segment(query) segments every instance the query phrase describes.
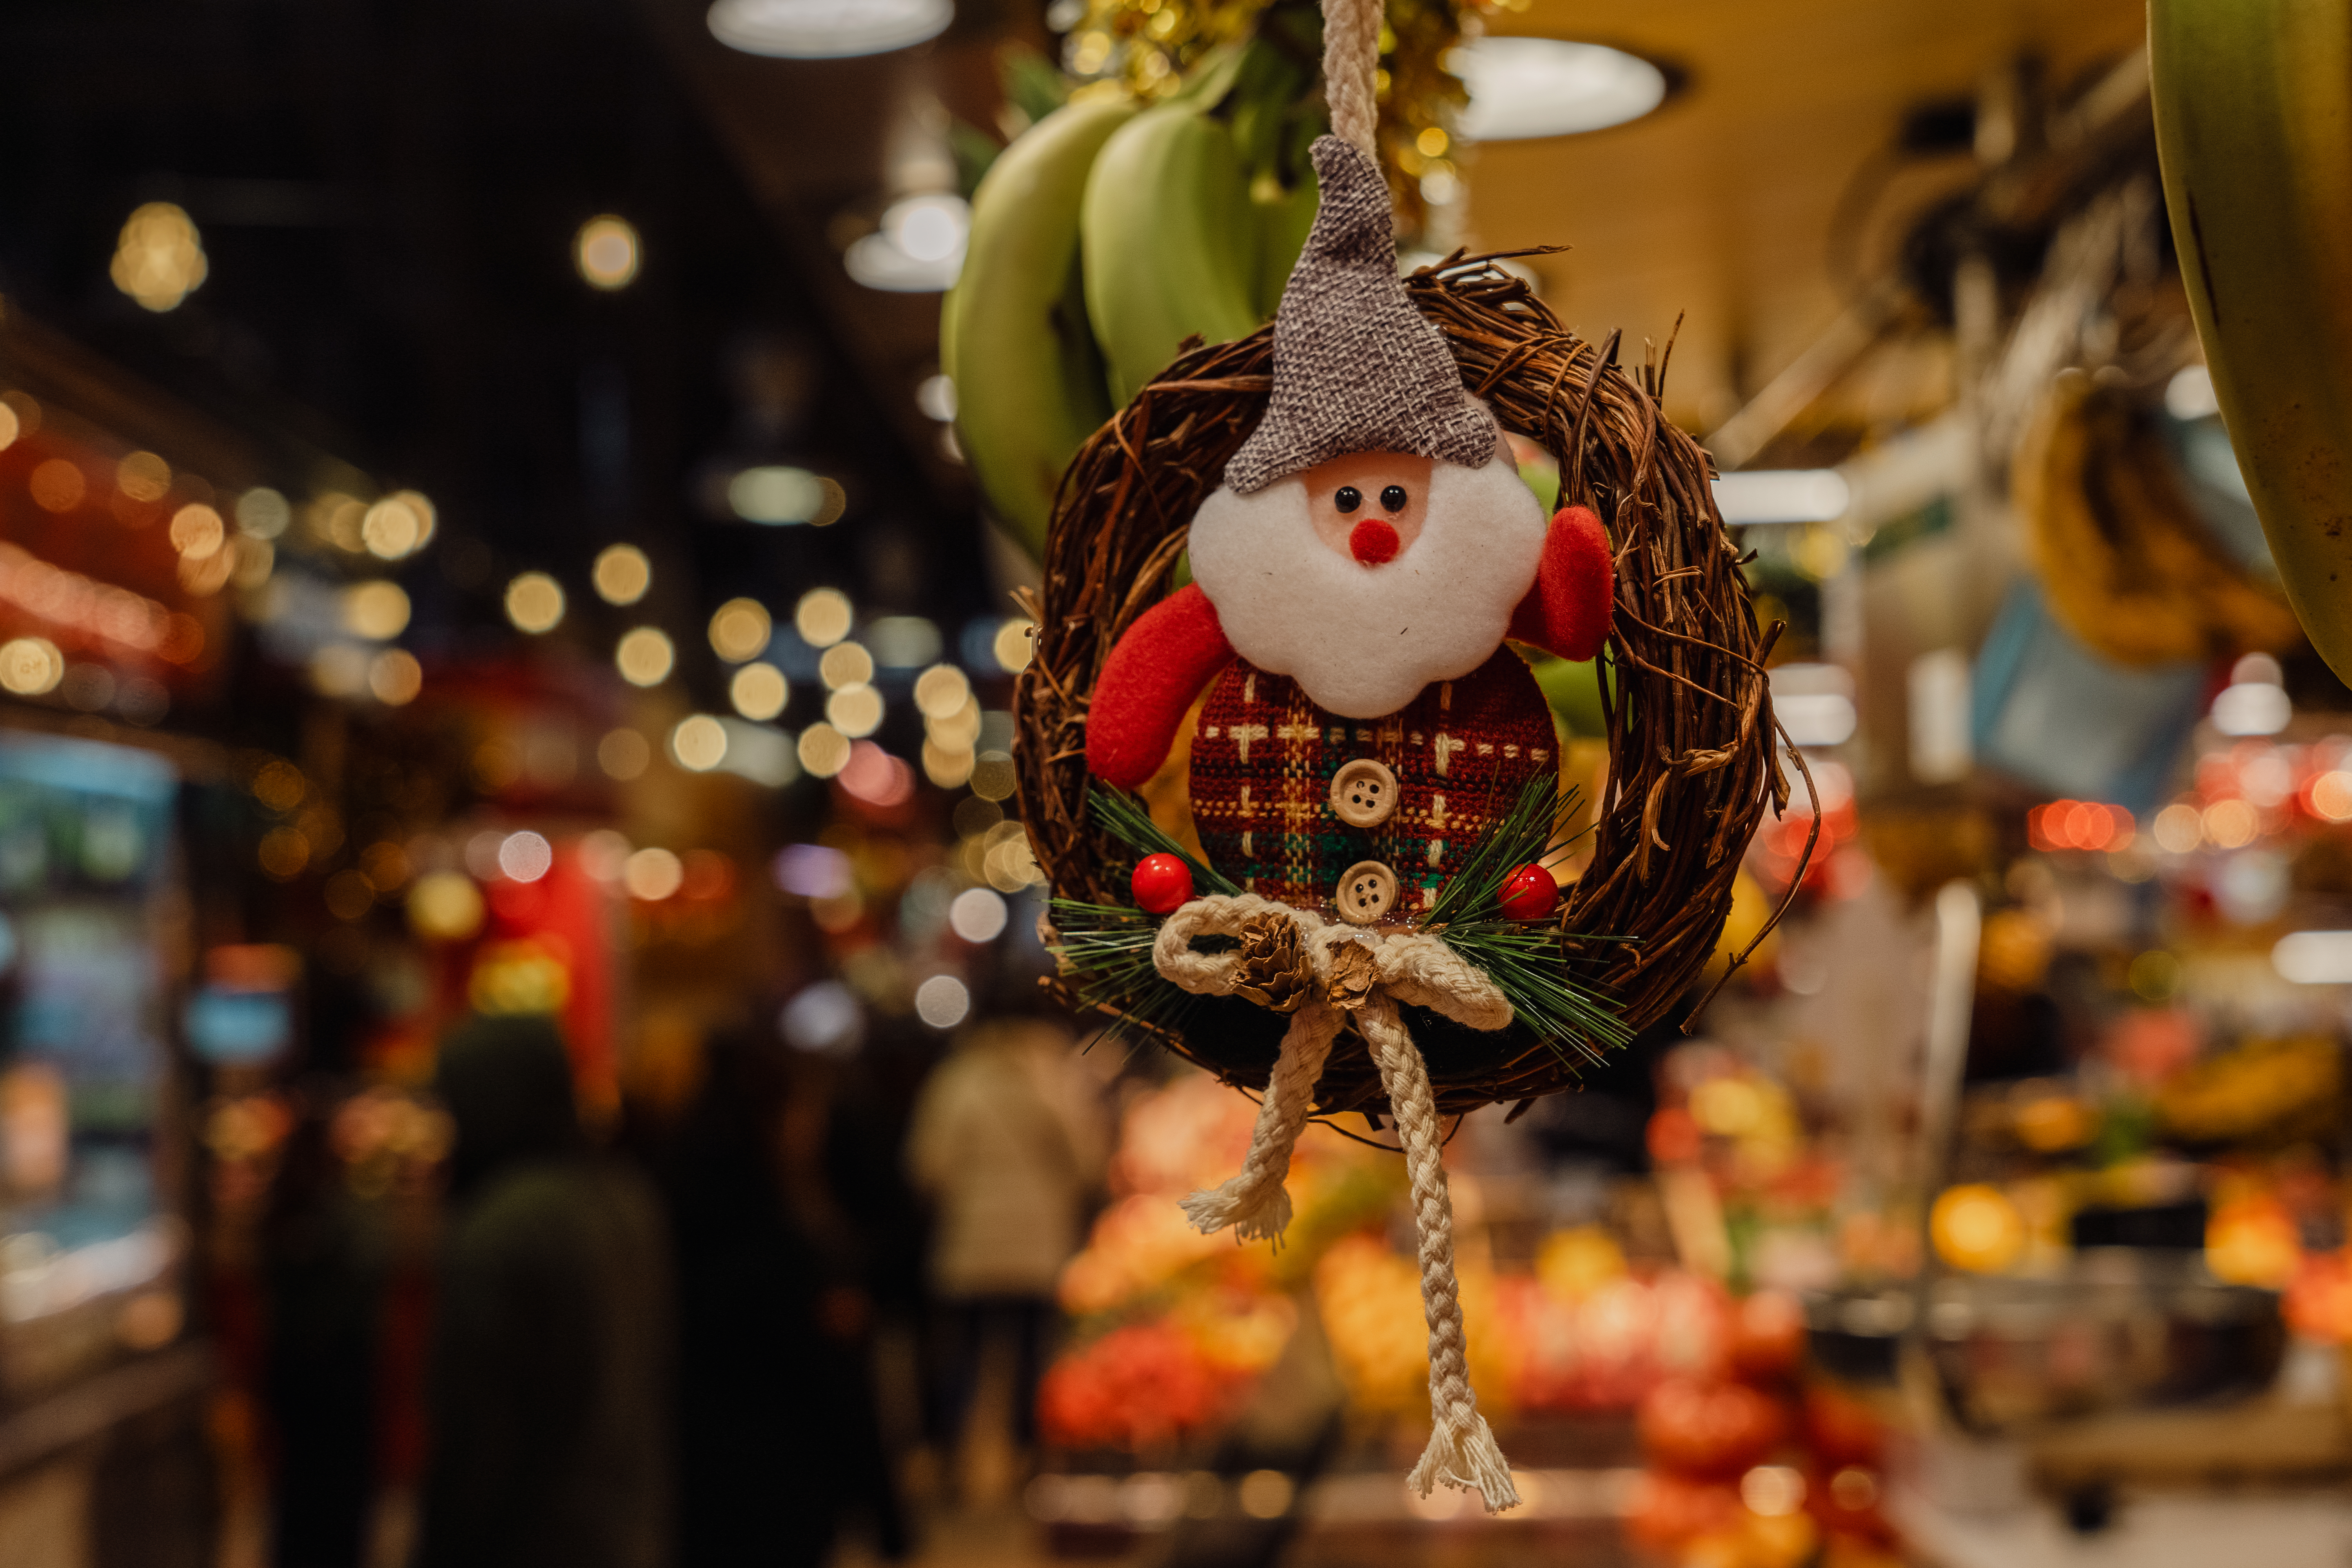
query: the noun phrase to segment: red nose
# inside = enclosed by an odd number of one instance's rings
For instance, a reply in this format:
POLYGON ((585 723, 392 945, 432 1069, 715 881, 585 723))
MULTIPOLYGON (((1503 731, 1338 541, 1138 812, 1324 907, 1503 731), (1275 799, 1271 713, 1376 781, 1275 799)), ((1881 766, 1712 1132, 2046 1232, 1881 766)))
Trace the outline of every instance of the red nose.
POLYGON ((1359 563, 1368 565, 1378 565, 1394 558, 1400 550, 1400 536, 1392 524, 1379 519, 1366 519, 1356 525, 1349 536, 1350 552, 1359 563))

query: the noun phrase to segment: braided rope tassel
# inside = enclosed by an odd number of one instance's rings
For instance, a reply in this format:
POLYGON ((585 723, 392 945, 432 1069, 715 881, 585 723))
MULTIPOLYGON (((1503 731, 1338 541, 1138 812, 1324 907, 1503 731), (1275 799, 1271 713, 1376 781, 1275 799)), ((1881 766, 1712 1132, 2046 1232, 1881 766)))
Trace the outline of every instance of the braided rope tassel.
POLYGON ((1375 993, 1359 1013, 1359 1021, 1382 1079, 1403 1150, 1415 1214, 1424 1310, 1428 1327, 1433 1434, 1423 1455, 1408 1477, 1408 1485, 1426 1498, 1439 1481, 1479 1492, 1489 1513, 1519 1504, 1508 1467, 1477 1405, 1468 1376, 1464 1324, 1454 1260, 1453 1212, 1441 1155, 1439 1120, 1424 1062, 1389 997, 1375 993))
POLYGON ((1232 1225, 1240 1240, 1266 1239, 1278 1246, 1292 1216, 1292 1201, 1285 1185, 1297 1140, 1313 1110, 1316 1087, 1340 1027, 1340 1014, 1318 997, 1306 1002, 1294 1016, 1281 1045, 1242 1171, 1214 1190, 1196 1192, 1181 1201, 1189 1220, 1205 1235, 1232 1225))

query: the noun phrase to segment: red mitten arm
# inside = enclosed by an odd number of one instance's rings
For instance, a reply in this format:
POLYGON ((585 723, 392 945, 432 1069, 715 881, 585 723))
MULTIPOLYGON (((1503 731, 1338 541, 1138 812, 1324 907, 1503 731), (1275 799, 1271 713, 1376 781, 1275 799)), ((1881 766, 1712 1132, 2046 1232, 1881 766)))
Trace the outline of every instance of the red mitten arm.
POLYGON ((1132 790, 1148 781, 1168 757, 1178 724, 1209 679, 1234 657, 1212 605, 1197 584, 1189 584, 1140 616, 1119 639, 1104 666, 1090 702, 1086 732, 1089 771, 1117 787, 1132 790))
POLYGON ((1596 657, 1609 632, 1613 606, 1613 565, 1606 535, 1597 516, 1587 508, 1573 505, 1559 511, 1549 523, 1535 583, 1515 611, 1508 636, 1576 662, 1596 657))

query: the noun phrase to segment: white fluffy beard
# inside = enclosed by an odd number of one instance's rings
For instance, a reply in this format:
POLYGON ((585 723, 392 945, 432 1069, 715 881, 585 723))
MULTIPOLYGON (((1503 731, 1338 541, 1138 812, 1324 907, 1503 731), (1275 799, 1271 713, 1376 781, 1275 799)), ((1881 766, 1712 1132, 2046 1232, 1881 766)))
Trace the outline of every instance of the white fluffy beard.
POLYGON ((1544 537, 1543 509, 1506 457, 1477 468, 1434 464, 1423 530, 1409 549, 1385 564, 1369 568, 1331 550, 1316 536, 1302 480, 1292 477, 1245 498, 1223 486, 1203 501, 1191 526, 1188 542, 1192 574, 1217 612, 1225 637, 1239 655, 1262 669, 1293 678, 1318 706, 1347 718, 1377 718, 1401 710, 1429 682, 1465 678, 1494 654, 1536 575, 1544 537))

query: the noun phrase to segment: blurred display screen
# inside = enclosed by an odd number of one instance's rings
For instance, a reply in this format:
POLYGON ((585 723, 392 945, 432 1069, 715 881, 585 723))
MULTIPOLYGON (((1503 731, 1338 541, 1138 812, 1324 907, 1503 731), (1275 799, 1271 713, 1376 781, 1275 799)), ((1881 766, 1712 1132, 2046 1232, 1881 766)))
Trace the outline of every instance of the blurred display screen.
POLYGON ((292 1032, 292 999, 283 991, 252 992, 209 985, 198 990, 186 1005, 184 1026, 192 1049, 203 1059, 223 1065, 259 1063, 276 1057, 290 1044, 292 1032))
POLYGON ((92 742, 0 733, 0 1321, 22 1321, 138 1282, 128 1275, 145 1274, 157 1214, 151 1140, 167 1056, 168 988, 155 931, 171 880, 175 770, 155 753, 92 742))

